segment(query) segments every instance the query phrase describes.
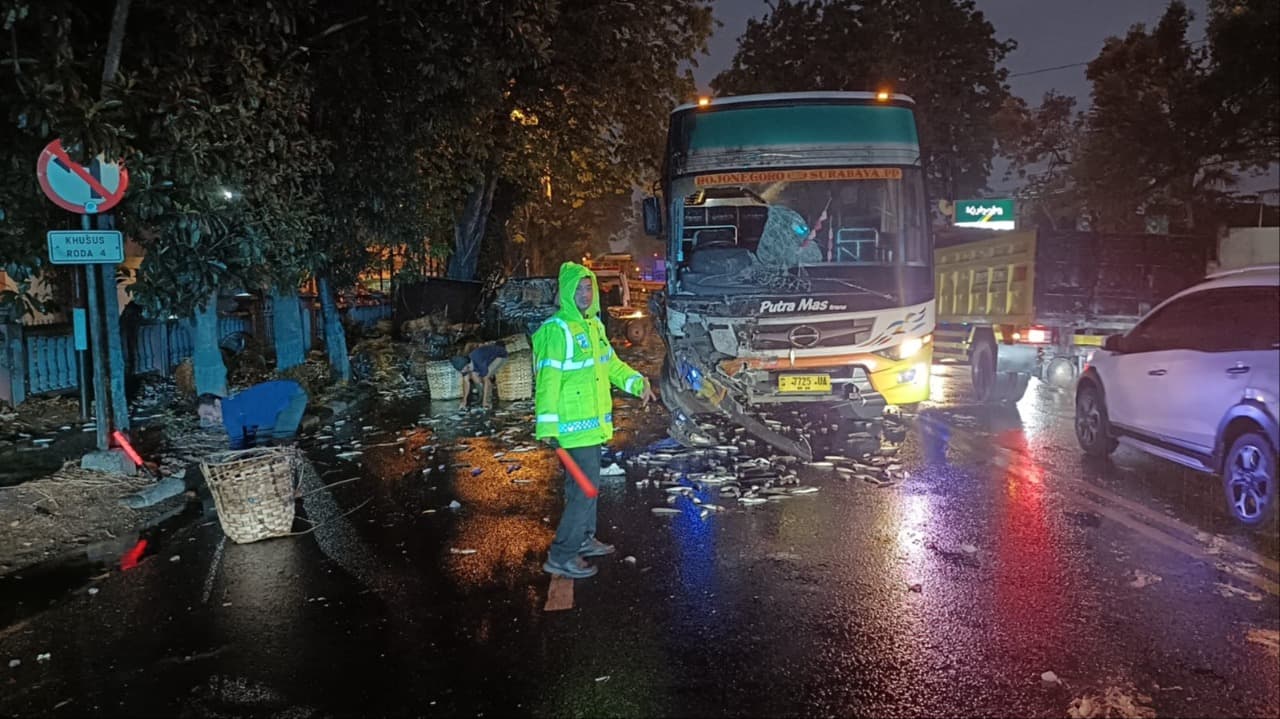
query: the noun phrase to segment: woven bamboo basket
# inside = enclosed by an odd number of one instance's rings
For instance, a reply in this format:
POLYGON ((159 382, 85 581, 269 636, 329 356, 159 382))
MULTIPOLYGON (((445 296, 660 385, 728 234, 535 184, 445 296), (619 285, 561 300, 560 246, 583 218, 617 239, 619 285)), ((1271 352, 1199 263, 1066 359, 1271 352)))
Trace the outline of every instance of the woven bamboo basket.
POLYGON ((449 361, 435 361, 426 363, 426 376, 431 400, 445 400, 460 399, 462 395, 462 377, 449 361))
POLYGON ((508 359, 499 369, 495 376, 495 381, 498 398, 505 401, 522 400, 533 397, 534 382, 534 375, 532 365, 532 353, 527 351, 510 352, 508 359))
POLYGON ((295 507, 295 489, 303 471, 311 467, 298 450, 291 448, 255 448, 213 454, 202 463, 201 468, 210 488, 224 533, 234 542, 241 544, 290 534, 293 526, 295 507))
POLYGON ((523 351, 529 351, 531 348, 528 337, 523 334, 516 334, 503 338, 501 341, 508 353, 513 353, 523 351))

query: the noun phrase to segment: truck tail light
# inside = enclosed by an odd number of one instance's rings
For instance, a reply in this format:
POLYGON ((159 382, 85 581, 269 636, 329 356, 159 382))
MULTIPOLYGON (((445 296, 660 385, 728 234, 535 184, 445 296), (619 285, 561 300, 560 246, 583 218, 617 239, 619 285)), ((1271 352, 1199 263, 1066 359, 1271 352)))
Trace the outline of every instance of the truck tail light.
POLYGON ((1051 342, 1051 333, 1049 330, 1040 328, 1033 328, 1028 330, 1027 335, 1027 342, 1034 344, 1045 344, 1051 342))

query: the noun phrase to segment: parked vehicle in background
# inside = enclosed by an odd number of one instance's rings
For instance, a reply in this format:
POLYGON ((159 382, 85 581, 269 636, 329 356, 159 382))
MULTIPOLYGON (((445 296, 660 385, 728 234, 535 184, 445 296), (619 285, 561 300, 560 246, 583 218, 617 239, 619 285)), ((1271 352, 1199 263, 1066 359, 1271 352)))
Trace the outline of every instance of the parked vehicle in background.
POLYGON ((708 99, 673 111, 659 197, 646 200, 646 231, 666 230, 666 288, 651 303, 657 329, 668 347, 661 394, 678 422, 700 413, 723 413, 764 440, 792 454, 806 454, 749 416, 754 409, 785 403, 821 404, 861 420, 879 418, 886 404, 913 404, 928 398, 930 337, 934 316, 931 236, 913 100, 889 93, 813 92, 708 99))
POLYGON ((1127 334, 1110 336, 1091 359, 1077 386, 1075 426, 1079 444, 1089 455, 1107 456, 1120 442, 1202 472, 1220 475, 1229 512, 1240 522, 1254 527, 1275 521, 1277 510, 1277 455, 1280 444, 1280 266, 1224 271, 1164 302, 1127 334))
POLYGON ((652 323, 645 309, 648 301, 648 291, 638 286, 639 267, 635 265, 632 256, 628 254, 609 254, 596 258, 586 257, 583 264, 595 273, 602 305, 602 319, 611 338, 626 337, 629 342, 640 343, 650 335, 652 323))
POLYGON ((1063 388, 1070 388, 1080 374, 1090 352, 1100 346, 1106 336, 1132 328, 1139 318, 1162 300, 1200 280, 1206 268, 1209 240, 1184 236, 1039 230, 1005 231, 954 229, 935 232, 935 264, 938 320, 934 344, 934 361, 969 364, 975 394, 980 402, 1018 402, 1033 376, 1063 388))

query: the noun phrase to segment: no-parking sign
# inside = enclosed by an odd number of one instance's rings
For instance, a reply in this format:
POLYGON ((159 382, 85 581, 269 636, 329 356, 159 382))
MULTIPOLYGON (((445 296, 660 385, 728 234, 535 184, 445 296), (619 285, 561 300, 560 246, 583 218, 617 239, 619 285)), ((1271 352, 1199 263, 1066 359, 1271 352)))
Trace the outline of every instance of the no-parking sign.
POLYGON ((69 158, 59 139, 55 139, 44 148, 37 161, 37 176, 44 193, 58 206, 69 211, 81 214, 94 214, 105 211, 117 205, 123 197, 128 185, 128 173, 122 164, 105 161, 100 155, 87 166, 83 166, 69 158))

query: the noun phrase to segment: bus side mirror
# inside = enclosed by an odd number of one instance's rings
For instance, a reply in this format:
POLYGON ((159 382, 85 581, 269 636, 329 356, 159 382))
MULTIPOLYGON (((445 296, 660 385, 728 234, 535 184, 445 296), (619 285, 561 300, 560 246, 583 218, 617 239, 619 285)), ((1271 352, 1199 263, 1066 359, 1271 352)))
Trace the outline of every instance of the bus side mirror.
POLYGON ((642 202, 642 213, 644 230, 647 235, 656 237, 661 234, 662 228, 661 207, 658 198, 653 196, 646 196, 642 202))

